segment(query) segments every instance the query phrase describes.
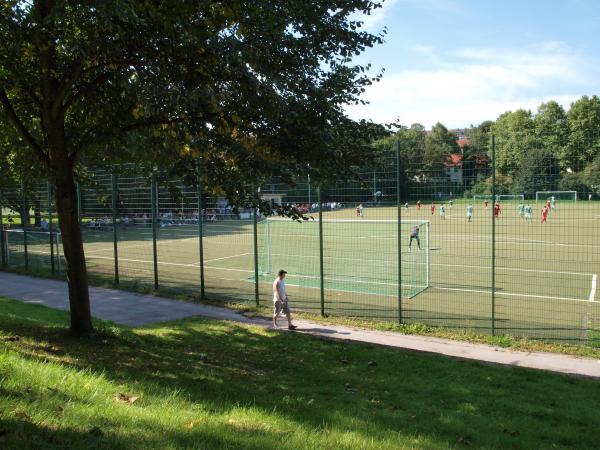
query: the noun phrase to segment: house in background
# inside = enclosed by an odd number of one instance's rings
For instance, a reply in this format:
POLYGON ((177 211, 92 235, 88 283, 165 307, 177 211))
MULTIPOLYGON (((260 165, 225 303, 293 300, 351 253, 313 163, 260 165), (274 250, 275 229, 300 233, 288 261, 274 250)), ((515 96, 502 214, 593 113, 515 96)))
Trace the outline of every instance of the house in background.
POLYGON ((451 154, 444 163, 446 176, 449 181, 455 183, 462 183, 463 179, 463 172, 462 161, 463 159, 461 154, 451 154))

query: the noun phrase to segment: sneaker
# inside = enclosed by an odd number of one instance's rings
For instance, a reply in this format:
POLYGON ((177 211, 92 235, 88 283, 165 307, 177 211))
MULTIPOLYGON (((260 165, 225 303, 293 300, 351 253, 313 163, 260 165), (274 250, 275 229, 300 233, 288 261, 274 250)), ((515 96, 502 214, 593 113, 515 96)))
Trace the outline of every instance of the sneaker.
POLYGON ((288 328, 289 330, 293 330, 297 329, 297 326, 293 325, 289 325, 288 328))

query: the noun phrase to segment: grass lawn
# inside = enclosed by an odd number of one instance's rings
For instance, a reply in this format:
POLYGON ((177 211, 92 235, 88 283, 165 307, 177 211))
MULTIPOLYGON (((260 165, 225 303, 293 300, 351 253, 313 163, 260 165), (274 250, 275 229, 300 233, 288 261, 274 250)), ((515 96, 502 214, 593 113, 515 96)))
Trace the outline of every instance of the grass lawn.
POLYGON ((135 330, 98 322, 99 334, 91 339, 79 340, 66 336, 67 313, 0 298, 0 449, 49 448, 157 448, 330 449, 465 448, 596 448, 600 438, 599 382, 522 369, 498 367, 425 354, 398 351, 366 345, 331 342, 291 333, 283 333, 203 319, 186 320, 135 330))

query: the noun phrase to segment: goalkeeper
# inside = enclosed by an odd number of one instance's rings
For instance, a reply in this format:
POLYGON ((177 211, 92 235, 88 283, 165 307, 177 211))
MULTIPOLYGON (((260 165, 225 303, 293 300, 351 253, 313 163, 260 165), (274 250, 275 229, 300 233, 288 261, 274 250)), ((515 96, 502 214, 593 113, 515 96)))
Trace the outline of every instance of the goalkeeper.
POLYGON ((409 245, 409 249, 411 249, 412 244, 413 240, 416 240, 418 248, 421 249, 420 243, 419 232, 419 226, 415 226, 411 228, 409 245))

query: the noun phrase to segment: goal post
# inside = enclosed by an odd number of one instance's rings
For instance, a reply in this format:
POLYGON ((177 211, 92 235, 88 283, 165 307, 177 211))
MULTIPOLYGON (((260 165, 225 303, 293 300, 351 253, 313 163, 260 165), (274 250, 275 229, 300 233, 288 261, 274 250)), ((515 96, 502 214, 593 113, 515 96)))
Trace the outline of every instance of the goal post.
POLYGON ((540 201, 544 201, 551 200, 553 196, 557 200, 577 201, 577 191, 536 191, 536 202, 540 201))
MULTIPOLYGON (((398 222, 394 220, 382 220, 328 219, 323 221, 324 259, 324 283, 327 290, 397 297, 398 293, 398 222)), ((307 288, 320 288, 319 251, 319 220, 298 222, 290 219, 270 218, 260 222, 258 226, 259 254, 259 280, 271 282, 281 268, 288 272, 287 279, 289 284, 307 288)), ((423 220, 402 220, 400 224, 402 267, 402 297, 413 298, 430 286, 430 222, 423 220), (418 228, 418 237, 410 241, 411 230, 418 228)))
POLYGON ((55 259, 56 266, 60 272, 61 264, 61 245, 62 241, 60 232, 54 231, 40 231, 17 229, 7 229, 2 231, 4 234, 4 241, 6 260, 8 266, 18 267, 25 265, 25 258, 27 253, 28 264, 34 267, 51 267, 52 263, 51 257, 55 259))

